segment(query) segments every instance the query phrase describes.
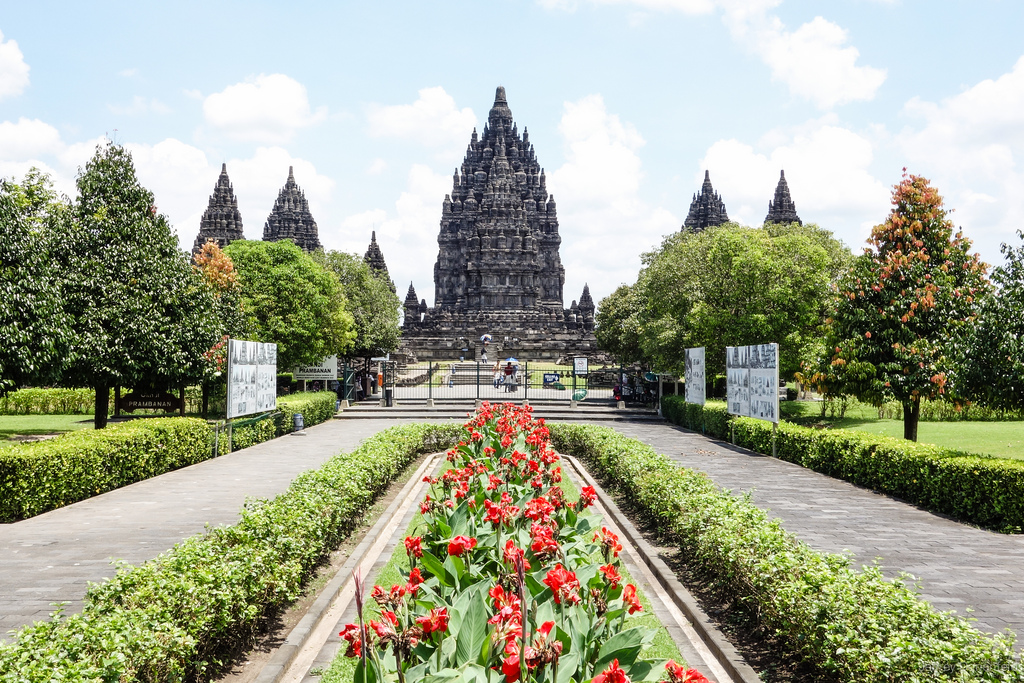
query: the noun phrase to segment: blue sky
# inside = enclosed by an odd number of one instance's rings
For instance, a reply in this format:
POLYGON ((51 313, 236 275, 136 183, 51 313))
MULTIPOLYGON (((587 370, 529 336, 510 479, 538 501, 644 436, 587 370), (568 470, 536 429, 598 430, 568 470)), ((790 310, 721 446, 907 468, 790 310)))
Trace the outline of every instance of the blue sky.
POLYGON ((21 176, 32 164, 49 170, 62 190, 73 195, 75 174, 106 135, 132 150, 141 178, 175 226, 183 247, 190 247, 223 161, 228 164, 248 237, 257 239, 290 164, 309 199, 325 247, 363 253, 374 228, 401 295, 413 280, 420 296, 432 302, 432 272, 441 207, 474 125, 482 128, 497 85, 505 85, 516 122, 528 129, 558 205, 568 304, 588 281, 596 299, 635 277, 643 254, 680 226, 706 167, 732 218, 759 226, 783 167, 800 216, 825 227, 859 251, 871 226, 884 220, 901 168, 931 178, 986 262, 1001 263, 1000 242, 1020 243, 1014 231, 1024 225, 1024 175, 1015 162, 1024 149, 1024 3, 1002 0, 966 2, 855 0, 828 3, 793 0, 522 0, 426 3, 41 2, 9 4, 0 15, 0 176, 21 176))

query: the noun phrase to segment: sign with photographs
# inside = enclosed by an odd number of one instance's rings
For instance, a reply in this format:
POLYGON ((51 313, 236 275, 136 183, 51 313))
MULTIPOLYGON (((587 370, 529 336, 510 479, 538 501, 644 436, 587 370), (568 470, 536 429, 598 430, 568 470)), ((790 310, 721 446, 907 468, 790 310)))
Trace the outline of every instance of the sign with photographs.
POLYGON ((293 370, 294 380, 336 380, 338 372, 338 361, 337 354, 325 359, 316 365, 306 366, 299 366, 293 370))
POLYGON ((685 373, 684 378, 685 384, 685 402, 703 405, 705 401, 705 347, 687 348, 684 353, 685 373))
POLYGON ((276 410, 277 344, 230 339, 228 343, 228 368, 227 417, 230 418, 276 410))
POLYGON ((726 348, 727 400, 729 414, 755 418, 775 423, 779 421, 779 401, 778 344, 773 343, 726 348))

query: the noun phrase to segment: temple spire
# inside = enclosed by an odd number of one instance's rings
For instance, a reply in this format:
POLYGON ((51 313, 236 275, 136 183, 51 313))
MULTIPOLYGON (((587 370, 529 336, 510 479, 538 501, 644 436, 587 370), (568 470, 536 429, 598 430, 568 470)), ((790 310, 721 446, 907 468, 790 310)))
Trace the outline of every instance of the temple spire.
POLYGON ((770 223, 796 223, 802 225, 802 221, 797 214, 795 204, 792 200, 786 179, 785 179, 784 170, 780 172, 780 178, 775 191, 774 199, 769 202, 769 209, 764 221, 765 224, 770 223))
POLYGON ((700 192, 694 197, 682 229, 697 232, 702 231, 708 227, 722 224, 729 220, 724 203, 719 195, 715 192, 710 179, 709 171, 706 169, 703 183, 700 192))
POLYGON ((371 241, 367 250, 364 256, 364 260, 375 274, 388 282, 392 291, 396 293, 396 288, 394 283, 391 279, 385 262, 383 254, 377 242, 374 229, 371 233, 371 241))
POLYGON ((322 248, 318 237, 318 227, 310 212, 308 203, 303 192, 295 182, 293 169, 290 165, 287 180, 278 197, 264 227, 263 241, 275 241, 290 239, 303 250, 307 252, 322 248))
POLYGON ((227 174, 226 163, 223 163, 221 172, 209 201, 208 207, 201 218, 200 229, 192 250, 193 255, 197 254, 208 240, 213 240, 222 248, 234 240, 244 239, 242 220, 237 205, 237 199, 234 194, 232 185, 227 174))

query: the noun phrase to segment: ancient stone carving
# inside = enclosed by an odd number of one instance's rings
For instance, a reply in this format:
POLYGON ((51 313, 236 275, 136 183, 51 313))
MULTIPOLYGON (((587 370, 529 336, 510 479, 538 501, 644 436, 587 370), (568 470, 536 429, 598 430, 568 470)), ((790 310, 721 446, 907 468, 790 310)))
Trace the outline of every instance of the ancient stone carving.
POLYGON ((802 221, 797 214, 794 202, 791 197, 787 182, 785 178, 784 171, 780 171, 780 179, 775 191, 774 200, 769 202, 769 208, 767 216, 765 218, 764 223, 796 223, 802 225, 802 221))
POLYGON ((222 248, 234 240, 244 239, 242 220, 239 212, 235 195, 226 170, 226 164, 222 164, 222 169, 213 193, 210 197, 208 207, 201 218, 200 229, 192 250, 193 256, 199 252, 207 241, 213 240, 222 248))

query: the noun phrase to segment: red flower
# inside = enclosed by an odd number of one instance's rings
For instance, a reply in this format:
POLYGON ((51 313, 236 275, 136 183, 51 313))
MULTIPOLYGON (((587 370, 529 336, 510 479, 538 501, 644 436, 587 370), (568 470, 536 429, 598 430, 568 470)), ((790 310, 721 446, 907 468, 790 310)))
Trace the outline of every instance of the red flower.
POLYGON ((470 538, 460 535, 451 540, 448 546, 448 554, 452 556, 460 556, 468 550, 472 550, 477 544, 477 538, 470 538))
POLYGON ((552 555, 558 552, 559 546, 556 540, 554 539, 552 530, 548 527, 534 523, 531 528, 531 549, 535 555, 540 556, 552 555))
POLYGON ((505 675, 507 683, 514 683, 519 680, 520 674, 520 660, 518 652, 514 652, 502 658, 501 671, 505 675))
POLYGON ((643 608, 636 594, 636 587, 632 584, 628 584, 625 588, 622 595, 623 603, 628 606, 628 613, 633 614, 638 611, 642 611, 643 608))
POLYGON ((602 527, 600 533, 595 533, 593 540, 598 542, 603 547, 603 551, 605 555, 606 561, 611 557, 617 557, 622 548, 617 535, 605 527, 602 527))
POLYGON ((445 607, 431 609, 427 615, 420 617, 415 620, 421 627, 426 635, 436 632, 441 633, 447 632, 449 616, 445 607))
POLYGON ((574 572, 570 572, 564 569, 559 562, 554 569, 550 570, 543 581, 547 585, 551 588, 556 604, 562 604, 564 600, 567 604, 574 604, 579 602, 580 598, 579 593, 580 585, 574 572))
POLYGON ((615 566, 610 564, 598 567, 604 575, 605 579, 609 585, 609 588, 614 589, 618 586, 622 579, 615 566))
POLYGON ((631 679, 626 674, 624 670, 619 667, 617 658, 607 669, 597 676, 592 679, 592 683, 631 683, 631 679))
POLYGON ((356 624, 352 623, 346 625, 339 634, 340 637, 347 641, 349 645, 344 656, 351 657, 361 657, 362 647, 362 640, 360 636, 360 627, 356 624))
POLYGON ((546 498, 542 496, 534 498, 527 502, 524 512, 524 516, 532 520, 546 523, 550 520, 550 516, 555 512, 555 506, 546 498))
POLYGON ((580 498, 580 501, 583 508, 589 507, 595 503, 597 499, 597 495, 595 489, 589 486, 582 487, 580 498))
POLYGON ((424 581, 419 568, 417 566, 411 570, 406 587, 405 588, 406 592, 414 596, 418 588, 424 581))
POLYGON ((673 660, 670 660, 666 665, 666 669, 669 679, 669 683, 711 683, 708 679, 695 669, 684 669, 684 667, 673 660))
POLYGON ((407 537, 404 542, 408 555, 413 556, 417 558, 421 558, 423 553, 422 546, 422 539, 419 535, 415 537, 407 537))
POLYGON ((532 568, 529 562, 525 557, 525 551, 517 547, 511 538, 506 543, 504 550, 503 560, 507 565, 515 566, 516 559, 522 559, 524 571, 528 571, 532 568))

